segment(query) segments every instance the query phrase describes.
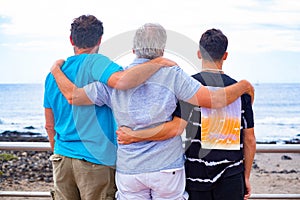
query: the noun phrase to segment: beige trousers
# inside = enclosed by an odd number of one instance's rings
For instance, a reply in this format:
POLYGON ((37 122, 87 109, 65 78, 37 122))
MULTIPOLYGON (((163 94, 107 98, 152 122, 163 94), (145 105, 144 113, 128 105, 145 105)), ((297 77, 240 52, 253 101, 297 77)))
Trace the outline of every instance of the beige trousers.
POLYGON ((53 167, 54 186, 55 194, 55 200, 113 200, 115 195, 116 190, 115 181, 115 169, 107 166, 99 165, 95 164, 85 161, 77 159, 70 158, 59 155, 52 155, 50 159, 52 161, 53 167))

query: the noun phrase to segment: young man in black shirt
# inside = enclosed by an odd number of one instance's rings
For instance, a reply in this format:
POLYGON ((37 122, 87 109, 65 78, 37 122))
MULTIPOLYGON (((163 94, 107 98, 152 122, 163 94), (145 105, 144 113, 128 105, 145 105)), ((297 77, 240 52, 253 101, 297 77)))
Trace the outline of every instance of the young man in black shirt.
MULTIPOLYGON (((249 179, 256 148, 256 142, 254 132, 254 123, 252 105, 250 96, 246 94, 241 97, 241 122, 240 139, 241 145, 239 150, 205 149, 201 148, 201 128, 199 125, 201 122, 201 114, 200 110, 189 104, 181 102, 174 114, 188 122, 186 129, 187 138, 190 138, 190 141, 186 143, 186 161, 185 165, 187 182, 186 189, 189 193, 190 199, 220 200, 218 199, 235 200, 248 199, 251 192, 251 188, 249 179)), ((227 57, 228 53, 226 52, 228 43, 227 37, 219 30, 215 29, 210 29, 203 34, 200 40, 198 56, 202 61, 202 71, 192 76, 205 86, 224 87, 236 83, 236 80, 225 74, 222 68, 223 62, 227 57)))

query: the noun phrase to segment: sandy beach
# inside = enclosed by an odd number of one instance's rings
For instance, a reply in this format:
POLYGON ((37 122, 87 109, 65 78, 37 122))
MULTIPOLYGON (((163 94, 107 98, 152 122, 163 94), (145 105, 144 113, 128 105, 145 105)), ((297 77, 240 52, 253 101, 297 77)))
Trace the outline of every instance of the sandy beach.
MULTIPOLYGON (((257 153, 255 157, 255 161, 253 165, 251 177, 252 189, 252 193, 259 194, 267 193, 276 194, 280 193, 289 194, 295 194, 300 193, 300 154, 266 153, 257 153)), ((16 177, 14 180, 7 178, 1 178, 0 186, 0 190, 5 191, 11 191, 15 190, 20 191, 50 191, 53 185, 53 181, 46 180, 38 181, 38 177, 34 179, 32 178, 19 180, 18 181, 16 177)), ((52 198, 16 198, 0 197, 0 199, 6 200, 21 199, 27 199, 34 200, 41 199, 47 200, 52 198)), ((45 174, 42 170, 38 174, 45 174)), ((49 164, 47 160, 44 162, 49 164)), ((51 172, 47 172, 48 174, 51 172)))
POLYGON ((252 169, 251 180, 253 191, 253 193, 259 194, 263 193, 280 194, 278 193, 291 194, 300 194, 300 154, 288 154, 272 153, 274 154, 266 153, 258 153, 255 157, 255 162, 252 169))

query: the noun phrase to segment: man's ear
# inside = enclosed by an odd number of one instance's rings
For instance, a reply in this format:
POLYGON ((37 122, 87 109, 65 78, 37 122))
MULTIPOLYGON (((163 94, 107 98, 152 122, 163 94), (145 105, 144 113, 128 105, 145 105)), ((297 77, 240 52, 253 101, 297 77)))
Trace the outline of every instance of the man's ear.
POLYGON ((70 36, 70 41, 72 45, 73 46, 74 46, 74 42, 71 35, 70 36))
POLYGON ((135 54, 135 50, 133 49, 132 48, 132 53, 135 54))
POLYGON ((225 52, 222 58, 224 60, 226 60, 228 55, 228 52, 225 52))
POLYGON ((100 46, 102 38, 102 36, 101 36, 98 41, 97 44, 98 45, 100 46))
POLYGON ((201 59, 202 59, 202 56, 200 50, 198 50, 197 53, 198 58, 201 59))
POLYGON ((70 41, 72 45, 73 46, 74 46, 74 42, 71 35, 70 36, 70 41))

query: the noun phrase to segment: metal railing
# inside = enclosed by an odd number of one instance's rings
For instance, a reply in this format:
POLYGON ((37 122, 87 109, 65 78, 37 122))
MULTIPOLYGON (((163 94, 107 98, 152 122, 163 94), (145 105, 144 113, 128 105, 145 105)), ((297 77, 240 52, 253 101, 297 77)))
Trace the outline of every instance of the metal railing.
POLYGON ((36 197, 43 198, 50 198, 51 196, 50 192, 39 192, 27 191, 29 192, 23 191, 0 191, 0 198, 1 196, 4 197, 33 197, 38 198, 36 197))
MULTIPOLYGON (((47 151, 51 150, 49 142, 0 142, 0 150, 4 150, 27 151, 47 151)), ((300 153, 300 144, 257 144, 256 153, 300 153)), ((27 192, 23 191, 0 191, 0 197, 34 197, 47 198, 51 197, 50 192, 39 192, 31 191, 27 192)), ((300 199, 300 194, 252 194, 250 199, 300 199)))
MULTIPOLYGON (((48 142, 0 142, 0 150, 6 150, 27 151, 49 151, 51 150, 50 145, 48 142)), ((256 153, 300 153, 300 144, 257 144, 256 153)))

